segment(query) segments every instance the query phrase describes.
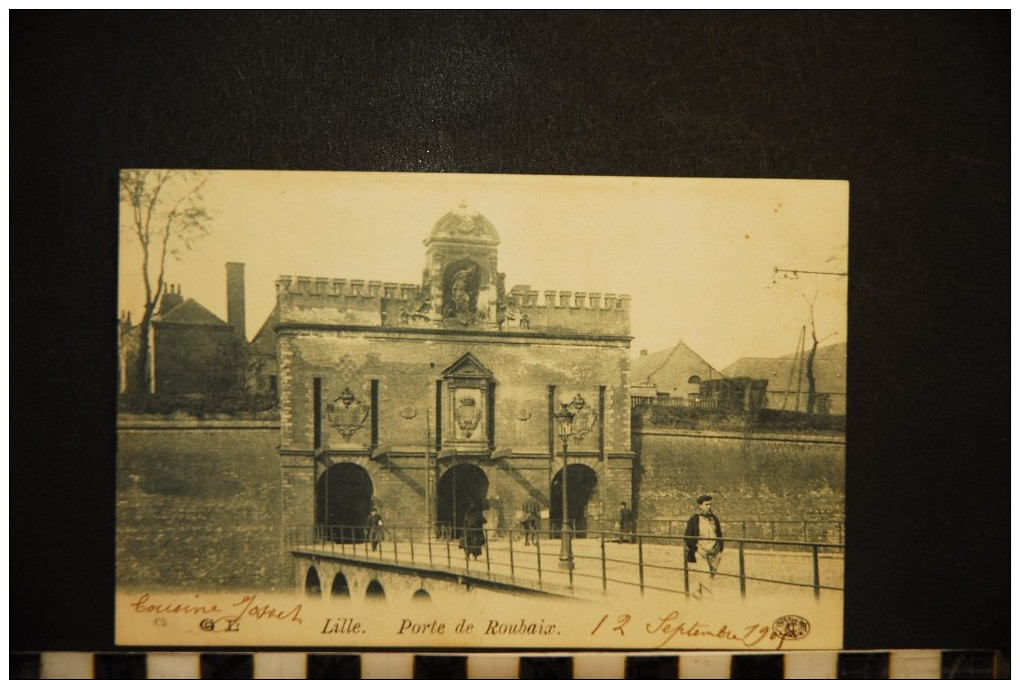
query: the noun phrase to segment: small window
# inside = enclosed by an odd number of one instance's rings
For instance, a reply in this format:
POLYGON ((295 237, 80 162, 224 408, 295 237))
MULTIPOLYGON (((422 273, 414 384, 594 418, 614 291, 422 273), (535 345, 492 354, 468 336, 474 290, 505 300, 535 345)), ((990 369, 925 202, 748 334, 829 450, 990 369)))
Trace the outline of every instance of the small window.
POLYGON ((691 375, 688 381, 689 384, 700 384, 701 382, 701 378, 697 375, 691 375))

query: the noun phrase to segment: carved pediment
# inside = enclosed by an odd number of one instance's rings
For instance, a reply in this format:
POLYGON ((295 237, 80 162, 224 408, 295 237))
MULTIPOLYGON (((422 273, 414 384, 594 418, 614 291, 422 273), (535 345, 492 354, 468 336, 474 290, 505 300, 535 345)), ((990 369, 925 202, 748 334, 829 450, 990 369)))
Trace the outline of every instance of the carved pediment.
POLYGON ((449 378, 472 378, 485 379, 490 381, 494 381, 494 375, 478 359, 469 352, 461 357, 449 367, 443 371, 442 376, 444 379, 449 378))

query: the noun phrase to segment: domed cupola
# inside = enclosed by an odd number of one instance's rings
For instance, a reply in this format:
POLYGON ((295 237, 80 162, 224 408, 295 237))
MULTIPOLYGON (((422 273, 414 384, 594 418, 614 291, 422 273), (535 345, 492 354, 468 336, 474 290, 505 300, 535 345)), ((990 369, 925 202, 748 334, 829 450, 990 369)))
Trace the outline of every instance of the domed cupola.
POLYGON ((445 214, 437 221, 425 243, 426 247, 435 241, 453 241, 458 242, 481 243, 497 247, 499 243, 499 236, 494 226, 485 216, 469 207, 466 202, 462 202, 458 207, 445 214))

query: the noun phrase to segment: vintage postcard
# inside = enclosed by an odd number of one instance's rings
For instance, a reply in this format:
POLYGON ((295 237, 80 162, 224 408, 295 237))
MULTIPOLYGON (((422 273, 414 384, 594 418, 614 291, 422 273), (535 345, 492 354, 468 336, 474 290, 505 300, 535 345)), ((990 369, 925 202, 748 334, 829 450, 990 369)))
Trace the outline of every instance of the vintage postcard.
POLYGON ((371 648, 725 650, 838 649, 843 642, 848 200, 847 182, 550 176, 162 170, 121 171, 116 576, 117 645, 371 648))

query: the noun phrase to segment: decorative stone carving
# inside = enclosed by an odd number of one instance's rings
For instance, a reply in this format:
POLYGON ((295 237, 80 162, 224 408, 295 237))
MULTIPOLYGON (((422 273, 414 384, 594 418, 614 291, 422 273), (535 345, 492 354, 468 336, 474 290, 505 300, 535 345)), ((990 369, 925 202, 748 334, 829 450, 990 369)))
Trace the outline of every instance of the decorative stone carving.
POLYGON ((571 434, 576 445, 580 444, 586 435, 592 431, 598 418, 598 412, 588 404, 581 394, 577 394, 571 402, 565 406, 575 415, 571 425, 571 434))
POLYGON ((481 278, 478 264, 471 260, 466 259, 455 262, 448 267, 444 275, 443 300, 443 315, 445 319, 452 319, 465 326, 473 325, 479 318, 477 305, 481 278))
POLYGON ((421 288, 402 307, 400 313, 400 320, 403 325, 411 325, 417 322, 430 322, 432 306, 430 281, 426 278, 421 288))
POLYGON ((340 396, 327 406, 327 416, 332 427, 341 434, 345 441, 349 441, 355 433, 362 427, 370 412, 370 407, 357 399, 349 387, 345 387, 340 396))
POLYGON ((460 432, 460 436, 466 439, 470 439, 481 421, 482 416, 482 412, 474 396, 470 396, 460 397, 458 394, 458 402, 456 408, 456 422, 460 432))
POLYGON ((442 411, 444 415, 444 429, 443 446, 455 450, 459 454, 486 454, 491 451, 492 417, 494 407, 493 394, 496 384, 492 373, 471 354, 467 353, 442 372, 442 411))

